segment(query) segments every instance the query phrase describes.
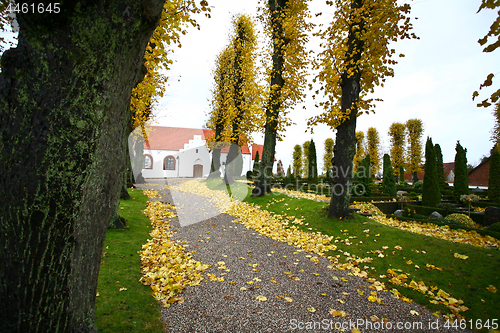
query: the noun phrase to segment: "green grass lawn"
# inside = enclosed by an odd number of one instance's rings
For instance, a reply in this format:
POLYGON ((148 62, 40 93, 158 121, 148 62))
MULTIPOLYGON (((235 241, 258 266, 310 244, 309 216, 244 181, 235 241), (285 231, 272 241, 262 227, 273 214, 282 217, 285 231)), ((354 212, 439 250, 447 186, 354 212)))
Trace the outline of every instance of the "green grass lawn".
POLYGON ((98 330, 103 333, 130 332, 144 333, 163 332, 163 325, 160 319, 161 315, 158 302, 152 296, 152 292, 149 286, 145 286, 139 283, 141 275, 139 254, 137 253, 147 241, 151 227, 150 221, 141 211, 146 207, 147 197, 139 190, 130 189, 129 192, 133 199, 120 201, 120 215, 126 219, 126 228, 121 230, 115 229, 108 230, 102 256, 97 290, 99 295, 96 299, 96 313, 98 330), (121 287, 128 290, 119 291, 121 287))
MULTIPOLYGON (((318 231, 326 235, 334 236, 338 249, 362 257, 372 257, 374 262, 366 264, 361 263, 359 268, 367 270, 369 275, 386 284, 389 289, 393 287, 386 276, 388 269, 399 270, 399 274, 405 273, 409 277, 407 283, 412 280, 424 282, 428 287, 435 286, 450 294, 455 298, 463 300, 469 310, 463 313, 467 319, 486 321, 500 318, 500 293, 493 293, 486 289, 490 284, 500 289, 500 251, 487 249, 461 244, 408 232, 384 225, 364 217, 358 216, 352 220, 345 221, 327 218, 327 203, 289 197, 274 192, 273 195, 262 197, 250 197, 245 201, 257 204, 262 208, 279 215, 284 213, 300 218, 304 218, 304 224, 298 226, 301 230, 313 232, 318 231), (469 256, 466 260, 455 258, 454 253, 469 256), (433 265, 441 269, 429 268, 426 264, 433 265), (395 249, 398 244, 403 250, 395 249), (378 257, 381 253, 385 257, 378 257)), ((431 311, 450 312, 444 305, 430 304, 428 296, 417 291, 399 286, 395 286, 402 294, 425 306, 431 311)), ((346 260, 346 255, 336 252, 329 255, 340 255, 339 261, 346 260)))

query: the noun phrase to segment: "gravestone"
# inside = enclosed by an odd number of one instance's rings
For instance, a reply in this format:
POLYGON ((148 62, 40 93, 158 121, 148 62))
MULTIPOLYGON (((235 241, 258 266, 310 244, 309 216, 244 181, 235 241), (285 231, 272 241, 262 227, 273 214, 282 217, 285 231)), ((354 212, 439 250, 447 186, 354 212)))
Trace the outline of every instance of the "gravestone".
POLYGON ((435 219, 444 217, 439 213, 440 212, 435 211, 434 212, 430 214, 429 219, 435 219))
POLYGON ((484 220, 483 224, 484 226, 488 226, 494 223, 499 222, 500 222, 500 208, 498 207, 487 207, 484 214, 484 220))
POLYGON ((401 216, 399 217, 403 216, 403 210, 399 209, 400 210, 396 210, 394 213, 395 216, 401 216))

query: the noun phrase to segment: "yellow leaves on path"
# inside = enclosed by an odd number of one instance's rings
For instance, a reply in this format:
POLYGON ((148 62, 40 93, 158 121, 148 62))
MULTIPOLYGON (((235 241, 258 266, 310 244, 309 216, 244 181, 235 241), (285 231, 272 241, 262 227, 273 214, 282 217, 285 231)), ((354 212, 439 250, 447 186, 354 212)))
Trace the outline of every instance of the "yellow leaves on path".
POLYGON ((272 216, 269 212, 261 210, 256 206, 245 203, 238 202, 226 213, 234 216, 240 219, 241 223, 247 227, 255 230, 259 232, 263 235, 271 238, 275 240, 293 245, 306 251, 316 253, 321 255, 330 250, 336 250, 336 246, 330 244, 332 237, 326 236, 319 233, 308 233, 298 229, 296 226, 287 227, 287 223, 279 220, 272 216))
POLYGON ((316 312, 316 309, 313 307, 307 307, 307 311, 311 312, 312 313, 316 312))
POLYGON ((170 205, 165 205, 158 201, 148 201, 147 207, 143 212, 150 220, 153 228, 149 235, 152 237, 142 248, 140 252, 142 276, 139 281, 145 285, 150 285, 156 299, 162 302, 163 306, 168 307, 173 303, 178 301, 182 301, 182 297, 177 295, 188 286, 198 285, 203 279, 202 273, 209 267, 192 259, 190 253, 186 252, 184 248, 177 243, 171 240, 172 231, 169 230, 171 226, 164 219, 170 218, 176 215, 171 211, 174 207, 170 205))
POLYGON ((161 198, 161 197, 160 193, 156 190, 147 189, 143 189, 143 194, 147 196, 149 198, 161 198))
POLYGON ((267 301, 267 297, 260 295, 256 297, 257 300, 262 301, 267 301))
POLYGON ((385 305, 385 303, 383 299, 375 296, 373 295, 372 295, 368 297, 368 301, 376 303, 385 305))
POLYGON ((264 211, 253 205, 235 200, 227 196, 225 192, 209 190, 204 184, 194 180, 182 183, 180 187, 167 187, 173 190, 195 194, 206 197, 218 207, 221 211, 238 218, 240 222, 247 227, 255 230, 265 236, 281 242, 293 245, 306 251, 322 255, 326 252, 336 250, 337 246, 330 244, 332 237, 324 235, 320 233, 308 233, 300 230, 295 226, 288 227, 287 219, 272 216, 268 211, 264 211))
MULTIPOLYGON (((333 237, 326 236, 318 232, 307 233, 300 230, 294 225, 290 226, 285 218, 280 218, 262 210, 257 206, 235 200, 222 192, 209 190, 204 184, 194 180, 182 183, 180 187, 171 188, 174 190, 191 193, 209 198, 222 211, 239 219, 236 223, 241 223, 248 229, 254 229, 263 235, 278 241, 292 245, 301 250, 323 256, 328 251, 337 249, 335 245, 331 244, 333 237)), ((422 281, 408 281, 409 277, 401 271, 397 274, 396 270, 388 269, 389 277, 391 283, 407 288, 416 290, 430 297, 431 302, 447 306, 455 316, 462 312, 467 311, 467 307, 463 306, 463 301, 454 298, 442 290, 432 286, 428 286, 422 281)), ((488 239, 475 236, 463 231, 454 231, 436 226, 416 224, 410 227, 420 233, 429 232, 445 234, 455 232, 455 240, 460 236, 469 240, 474 239, 476 246, 483 240, 483 244, 490 244, 488 239)), ((329 256, 326 258, 333 263, 327 267, 332 269, 351 270, 351 275, 366 277, 366 273, 355 266, 364 262, 371 262, 373 258, 359 258, 343 253, 351 258, 351 262, 342 264, 334 257, 329 256)), ((370 302, 384 305, 384 300, 377 295, 377 291, 381 291, 385 289, 384 285, 374 279, 368 279, 371 284, 369 288, 373 290, 367 297, 370 302)), ((373 204, 362 204, 362 210, 371 211, 374 219, 385 224, 397 224, 391 219, 387 219, 373 204)), ((394 298, 400 299, 408 303, 413 301, 402 295, 394 288, 391 292, 394 298)), ((346 317, 346 312, 331 309, 330 313, 337 317, 346 317)), ((292 279, 301 280, 289 271, 283 272, 292 279)), ((332 276, 334 280, 348 281, 348 278, 332 276)), ((225 268, 225 262, 218 262, 220 270, 225 268)), ((364 291, 357 289, 358 295, 365 295, 364 291)), ((492 286, 488 290, 495 293, 497 289, 492 286)), ((395 249, 400 251, 404 249, 396 244, 395 249)), ((256 267, 257 263, 249 263, 249 267, 256 267)), ((440 269, 428 264, 426 268, 440 269)), ((293 298, 287 297, 284 301, 291 302, 293 298)), ((244 285, 255 285, 253 280, 244 285)), ((408 259, 407 265, 413 265, 412 261, 408 259)), ((240 291, 246 291, 246 287, 241 287, 240 291)), ((275 278, 271 278, 271 282, 275 282, 275 278)), ((338 299, 339 304, 344 300, 338 299)), ((178 257, 176 254, 169 257, 178 257)), ((307 311, 315 309, 311 307, 307 311)))

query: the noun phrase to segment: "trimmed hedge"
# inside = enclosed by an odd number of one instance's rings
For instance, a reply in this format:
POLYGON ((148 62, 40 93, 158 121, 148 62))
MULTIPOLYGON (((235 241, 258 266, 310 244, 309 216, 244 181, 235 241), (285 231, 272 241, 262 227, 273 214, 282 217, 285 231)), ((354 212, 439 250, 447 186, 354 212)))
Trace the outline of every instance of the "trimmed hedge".
POLYGON ((479 201, 472 203, 472 206, 477 207, 485 208, 490 207, 500 207, 500 202, 481 201, 480 201, 479 201))
MULTIPOLYGON (((439 226, 443 226, 448 225, 452 229, 458 230, 461 229, 468 231, 474 230, 479 234, 484 235, 488 235, 497 239, 500 240, 500 227, 498 231, 495 228, 491 229, 490 228, 484 229, 471 228, 461 225, 454 223, 450 223, 444 222, 444 219, 436 219, 434 220, 419 218, 401 217, 393 215, 385 215, 388 217, 402 221, 411 221, 423 223, 431 223, 435 224, 439 226)), ((472 213, 471 216, 472 218, 472 213)))
MULTIPOLYGON (((456 211, 451 209, 447 209, 431 207, 411 205, 408 205, 411 209, 415 210, 417 214, 428 216, 433 212, 436 211, 439 213, 444 217, 445 217, 450 214, 455 213, 464 213, 468 214, 468 211, 467 213, 462 211, 456 211)), ((483 225, 484 221, 484 213, 479 213, 471 212, 470 216, 473 221, 481 225, 483 225)))

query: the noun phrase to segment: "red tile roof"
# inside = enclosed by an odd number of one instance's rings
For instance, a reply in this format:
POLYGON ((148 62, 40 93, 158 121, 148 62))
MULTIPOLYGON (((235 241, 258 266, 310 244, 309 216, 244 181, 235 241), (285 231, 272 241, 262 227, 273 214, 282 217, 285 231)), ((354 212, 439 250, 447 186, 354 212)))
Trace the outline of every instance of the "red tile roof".
MULTIPOLYGON (((144 149, 165 150, 170 150, 177 151, 184 148, 184 144, 189 143, 189 140, 193 140, 195 135, 200 135, 202 140, 205 140, 214 133, 212 130, 206 129, 182 128, 154 126, 149 126, 147 129, 147 133, 148 137, 144 145, 144 149)), ((242 154, 250 154, 250 150, 246 144, 242 149, 242 154)))
POLYGON ((454 171, 454 168, 455 162, 450 162, 446 163, 443 163, 444 170, 444 174, 445 180, 447 179, 451 171, 454 171))
MULTIPOLYGON (((409 172, 406 171, 404 175, 405 181, 408 182, 412 182, 413 180, 413 173, 409 172)), ((423 181, 425 172, 424 174, 423 170, 422 172, 417 173, 417 178, 418 176, 419 181, 423 181)))
MULTIPOLYGON (((259 145, 256 144, 252 145, 252 160, 255 160, 255 156, 257 151, 259 151, 259 161, 262 160, 263 149, 263 145, 259 145)), ((274 157, 274 161, 276 161, 276 157, 274 157)))
POLYGON ((488 186, 489 184, 489 176, 490 162, 490 158, 488 158, 481 163, 468 173, 468 180, 469 186, 488 186))

